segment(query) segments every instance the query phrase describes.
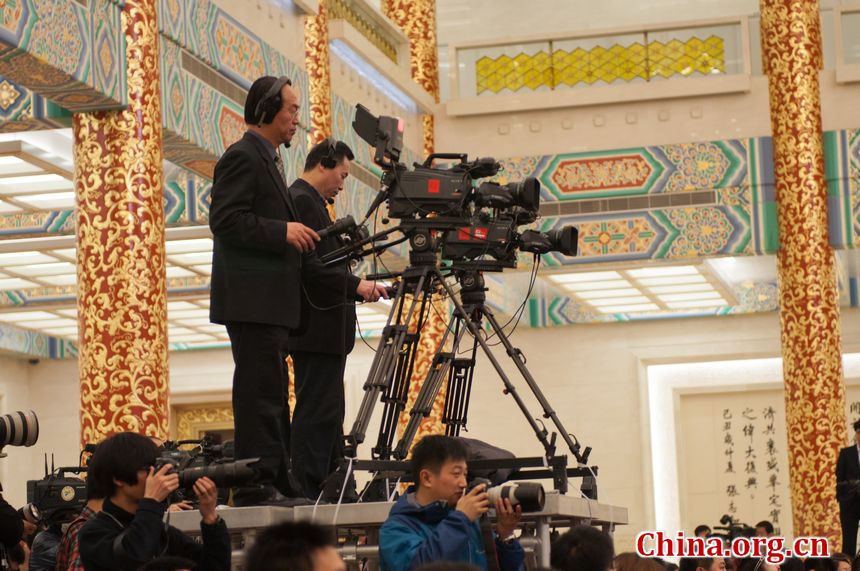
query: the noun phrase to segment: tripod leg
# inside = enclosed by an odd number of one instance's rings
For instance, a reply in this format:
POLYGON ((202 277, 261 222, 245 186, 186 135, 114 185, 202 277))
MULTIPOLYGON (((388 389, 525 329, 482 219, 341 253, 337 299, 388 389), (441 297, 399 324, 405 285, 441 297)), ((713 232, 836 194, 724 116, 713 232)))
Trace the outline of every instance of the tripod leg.
POLYGON ((477 341, 473 341, 472 347, 468 358, 455 358, 449 374, 449 384, 446 394, 445 413, 442 421, 446 428, 446 436, 459 436, 461 429, 467 425, 467 416, 474 372, 477 341))
MULTIPOLYGON (((580 445, 574 441, 570 434, 566 429, 526 366, 524 357, 521 351, 514 347, 490 310, 485 307, 482 311, 490 326, 502 343, 508 355, 513 361, 543 410, 543 417, 551 419, 556 428, 574 456, 581 465, 588 461, 580 453, 580 445)), ((506 389, 514 395, 517 402, 521 402, 512 385, 506 381, 506 389)), ((522 404, 521 407, 525 414, 527 410, 522 404)))
MULTIPOLYGON (((478 323, 465 318, 464 322, 476 340, 504 384, 506 392, 511 395, 522 412, 538 439, 544 447, 546 456, 550 457, 554 455, 555 447, 547 437, 547 430, 538 424, 529 411, 526 405, 518 393, 499 362, 482 336, 482 331, 478 323)), ((444 281, 440 280, 442 286, 446 291, 455 307, 455 315, 458 311, 462 315, 468 315, 462 304, 456 297, 452 288, 444 281)), ((499 336, 507 340, 497 323, 492 319, 489 324, 499 336)), ((486 313, 486 309, 482 307, 480 311, 489 317, 493 316, 486 313)), ((533 384, 533 379, 529 374, 529 378, 533 384)), ((533 390, 537 390, 536 383, 533 390)))
POLYGON ((434 356, 427 374, 411 410, 408 423, 394 453, 395 458, 399 460, 405 459, 415 435, 419 429, 421 420, 430 414, 442 384, 456 355, 457 349, 464 333, 466 328, 457 327, 451 352, 447 352, 443 349, 451 331, 451 327, 447 327, 434 356))
POLYGON ((374 459, 389 459, 399 418, 407 403, 410 383, 414 366, 420 335, 428 309, 428 295, 422 294, 416 327, 414 332, 408 332, 411 317, 404 322, 407 332, 404 342, 398 355, 397 363, 393 375, 393 380, 382 399, 384 403, 383 417, 381 422, 376 446, 372 450, 374 459))
MULTIPOLYGON (((371 419, 374 407, 382 392, 388 389, 391 383, 394 368, 398 361, 398 357, 407 338, 409 321, 416 310, 418 299, 413 297, 405 316, 406 324, 400 323, 406 305, 405 290, 405 280, 400 285, 396 294, 397 302, 392 307, 369 372, 368 377, 363 387, 364 393, 356 419, 349 434, 345 438, 344 457, 356 457, 356 447, 365 440, 367 429, 371 419)), ((423 288, 428 276, 423 272, 418 279, 416 288, 423 288)))

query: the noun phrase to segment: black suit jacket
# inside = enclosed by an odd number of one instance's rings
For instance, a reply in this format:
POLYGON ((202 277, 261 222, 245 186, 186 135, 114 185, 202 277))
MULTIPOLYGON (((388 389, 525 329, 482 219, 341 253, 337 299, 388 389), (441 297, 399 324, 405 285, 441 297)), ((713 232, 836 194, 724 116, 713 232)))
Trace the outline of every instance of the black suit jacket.
MULTIPOLYGON (((302 324, 299 331, 290 339, 289 350, 329 353, 345 355, 353 349, 355 340, 355 316, 354 295, 334 297, 316 288, 305 288, 302 297, 302 324)), ((315 230, 319 230, 333 224, 321 195, 304 179, 298 179, 289 187, 289 193, 298 211, 299 221, 315 230)), ((339 275, 336 279, 347 284, 347 293, 354 293, 360 280, 350 273, 348 263, 343 263, 336 266, 339 275)), ((338 236, 328 236, 320 241, 316 251, 321 256, 342 246, 344 241, 338 236)))
POLYGON ((254 134, 246 133, 240 140, 229 147, 216 164, 212 189, 209 224, 214 236, 211 290, 210 318, 213 323, 250 322, 295 328, 300 324, 301 280, 330 295, 342 296, 344 284, 334 278, 337 270, 323 267, 315 253, 303 255, 286 242, 287 221, 298 221, 298 212, 289 195, 285 184, 266 146, 254 134))
POLYGON ((854 501, 860 499, 860 467, 860 459, 858 459, 858 450, 856 445, 852 445, 841 450, 838 458, 836 471, 837 487, 837 498, 839 502, 854 501))

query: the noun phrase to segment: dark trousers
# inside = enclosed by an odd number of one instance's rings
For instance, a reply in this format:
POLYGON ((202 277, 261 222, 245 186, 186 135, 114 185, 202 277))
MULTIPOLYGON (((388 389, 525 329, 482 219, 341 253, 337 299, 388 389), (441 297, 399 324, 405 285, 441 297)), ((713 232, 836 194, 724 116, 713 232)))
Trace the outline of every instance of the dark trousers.
POLYGON ((294 473, 308 498, 315 499, 319 496, 321 485, 326 478, 336 467, 337 460, 342 456, 343 440, 343 424, 345 411, 343 379, 346 359, 346 355, 291 351, 295 377, 296 407, 293 419, 291 447, 294 473))
POLYGON ((259 457, 260 461, 257 465, 260 484, 269 486, 273 485, 289 497, 301 494, 289 472, 290 414, 288 399, 288 372, 286 361, 289 329, 281 326, 242 322, 232 322, 227 324, 235 366, 232 392, 235 432, 235 459, 259 457))
POLYGON ((842 552, 852 558, 857 554, 857 547, 858 522, 860 522, 860 506, 856 500, 839 502, 840 514, 840 521, 842 529, 842 552))

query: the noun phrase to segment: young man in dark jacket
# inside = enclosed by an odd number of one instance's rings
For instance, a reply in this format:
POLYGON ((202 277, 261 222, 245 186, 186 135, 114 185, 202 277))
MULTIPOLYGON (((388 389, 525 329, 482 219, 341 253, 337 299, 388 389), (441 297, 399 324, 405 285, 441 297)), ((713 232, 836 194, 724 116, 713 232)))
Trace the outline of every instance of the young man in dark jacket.
POLYGON ((415 483, 396 503, 380 531, 380 547, 382 570, 387 571, 407 571, 423 564, 438 561, 451 561, 467 563, 486 570, 488 557, 496 556, 501 571, 516 571, 524 569, 524 550, 513 534, 522 514, 518 505, 515 511, 507 499, 496 502, 497 520, 492 545, 495 554, 487 553, 478 519, 489 510, 489 498, 482 483, 465 495, 467 473, 466 450, 458 440, 444 436, 426 436, 413 448, 412 469, 415 483))
POLYGON ((199 544, 176 528, 164 524, 162 520, 167 506, 164 500, 179 487, 178 474, 169 474, 170 466, 164 466, 156 472, 154 466, 159 453, 157 447, 149 438, 133 433, 119 433, 105 440, 96 449, 89 470, 89 478, 95 478, 108 494, 99 513, 89 519, 78 534, 81 559, 87 571, 118 570, 135 570, 145 563, 160 556, 169 555, 189 558, 208 571, 230 571, 231 547, 226 525, 216 513, 217 491, 214 482, 207 478, 200 478, 194 485, 194 491, 198 496, 202 518, 201 525, 203 544, 199 544))

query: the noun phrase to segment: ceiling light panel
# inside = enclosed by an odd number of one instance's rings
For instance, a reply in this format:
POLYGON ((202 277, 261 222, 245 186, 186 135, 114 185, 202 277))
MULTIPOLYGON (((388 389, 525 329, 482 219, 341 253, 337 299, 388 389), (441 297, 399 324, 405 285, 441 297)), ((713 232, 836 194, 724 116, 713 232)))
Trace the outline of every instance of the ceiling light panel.
POLYGON ((210 255, 209 260, 211 260, 211 254, 213 247, 213 241, 207 238, 205 239, 198 239, 176 240, 167 241, 165 245, 165 250, 168 255, 188 253, 208 252, 210 255))

